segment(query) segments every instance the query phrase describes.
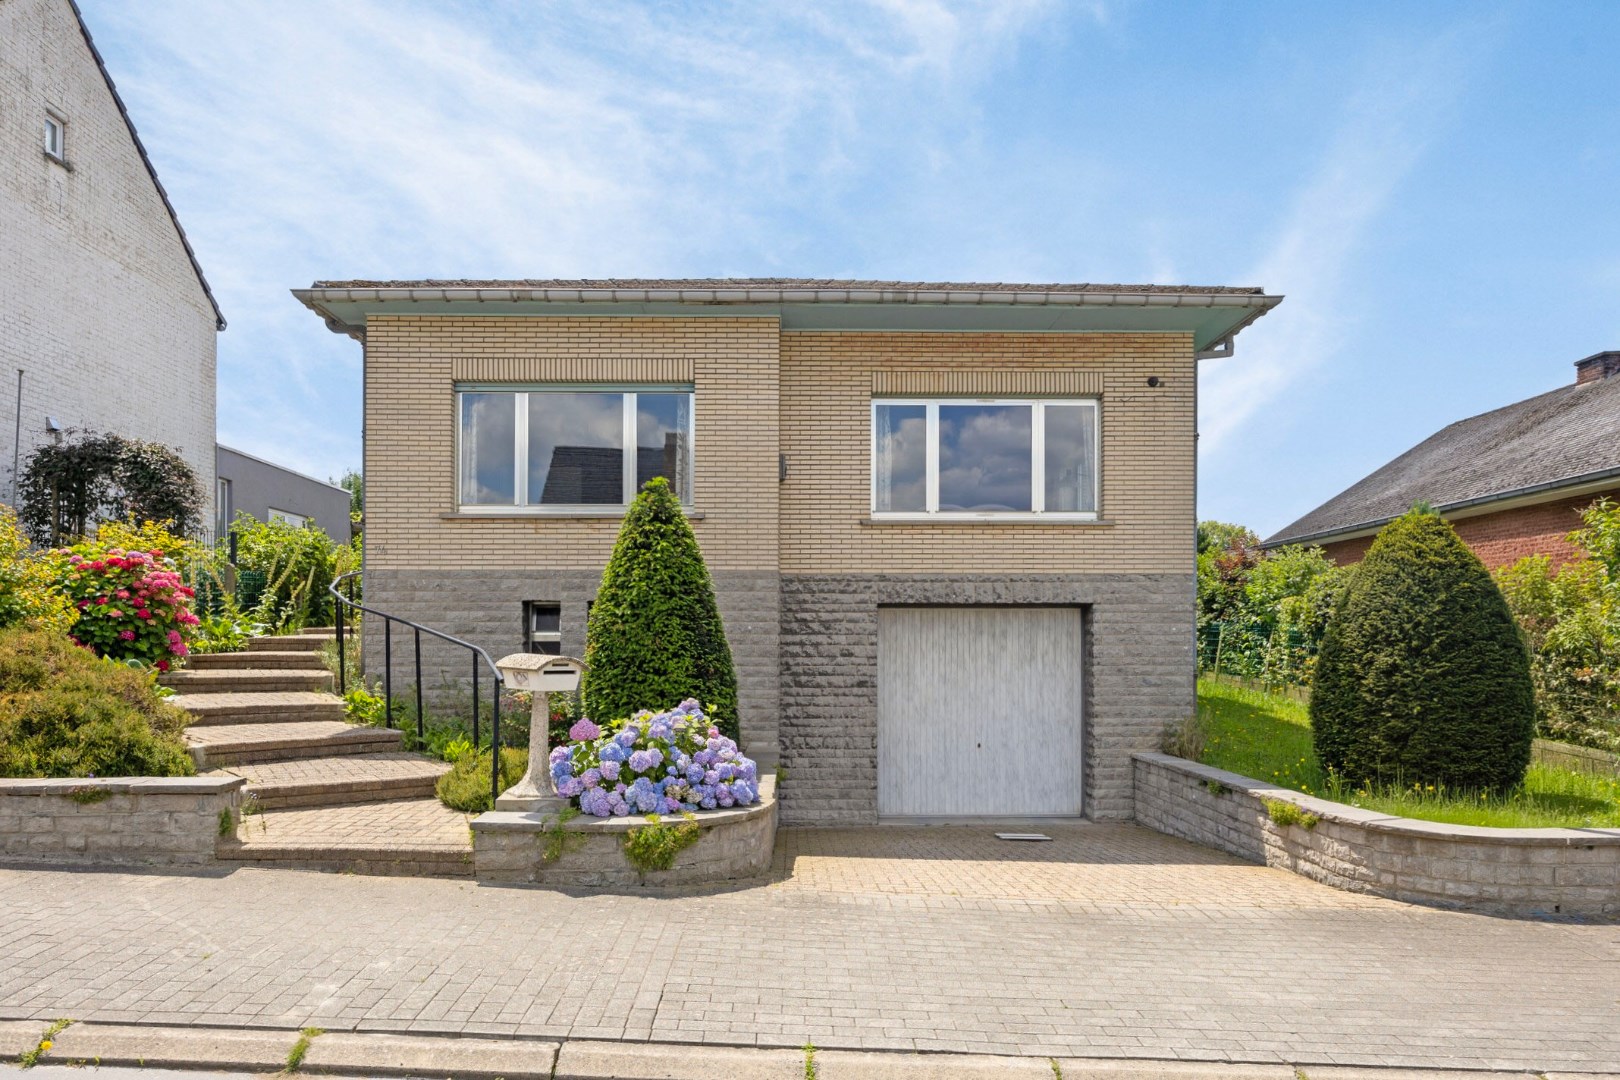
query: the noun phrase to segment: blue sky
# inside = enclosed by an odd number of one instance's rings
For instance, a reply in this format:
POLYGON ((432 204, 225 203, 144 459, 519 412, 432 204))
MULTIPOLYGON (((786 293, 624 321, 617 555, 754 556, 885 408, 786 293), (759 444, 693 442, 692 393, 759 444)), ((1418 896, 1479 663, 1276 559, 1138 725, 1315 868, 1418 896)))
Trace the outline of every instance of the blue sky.
POLYGON ((231 325, 219 340, 220 441, 325 477, 360 463, 360 346, 331 334, 286 292, 316 279, 362 277, 789 276, 1265 285, 1289 300, 1238 338, 1237 356, 1202 366, 1200 513, 1272 532, 1444 424, 1570 382, 1573 360, 1620 344, 1620 125, 1614 45, 1620 38, 1620 3, 1361 4, 834 0, 814 4, 545 2, 80 1, 231 325))

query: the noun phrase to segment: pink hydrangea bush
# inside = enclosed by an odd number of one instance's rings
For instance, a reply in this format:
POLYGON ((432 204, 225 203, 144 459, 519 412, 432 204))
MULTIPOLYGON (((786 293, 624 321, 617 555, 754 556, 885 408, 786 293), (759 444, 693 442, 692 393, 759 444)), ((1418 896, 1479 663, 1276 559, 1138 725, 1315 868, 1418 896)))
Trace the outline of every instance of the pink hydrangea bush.
POLYGON ((182 583, 181 576, 163 557, 162 550, 139 551, 87 542, 57 552, 63 561, 57 587, 73 602, 78 616, 70 632, 75 641, 102 656, 116 660, 136 659, 166 672, 188 654, 186 639, 200 620, 189 610, 194 591, 182 583))
POLYGON ((655 714, 645 709, 624 722, 620 730, 604 733, 590 720, 581 720, 570 729, 571 744, 554 748, 548 763, 559 794, 576 802, 581 812, 600 817, 682 812, 750 805, 759 802, 757 765, 741 753, 735 742, 719 733, 695 700, 688 699, 672 710, 655 714))

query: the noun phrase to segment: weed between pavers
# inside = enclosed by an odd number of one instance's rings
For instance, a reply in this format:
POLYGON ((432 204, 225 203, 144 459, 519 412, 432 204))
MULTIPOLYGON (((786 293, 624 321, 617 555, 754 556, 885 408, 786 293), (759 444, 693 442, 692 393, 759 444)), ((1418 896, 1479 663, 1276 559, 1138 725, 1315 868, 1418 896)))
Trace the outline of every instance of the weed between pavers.
POLYGON ((37 1064, 41 1057, 52 1049, 54 1037, 76 1021, 70 1018, 60 1018, 53 1022, 43 1033, 39 1041, 33 1049, 26 1051, 18 1058, 18 1066, 25 1069, 32 1067, 37 1064))
POLYGON ((816 1049, 812 1043, 808 1041, 803 1048, 805 1054, 804 1073, 804 1080, 817 1080, 818 1070, 815 1061, 816 1049))
POLYGON ((301 1028, 299 1037, 287 1055, 286 1064, 283 1070, 283 1074, 290 1074, 298 1071, 309 1049, 313 1039, 325 1033, 323 1029, 312 1027, 301 1028))
POLYGON ((1050 1058, 1049 1061, 1054 1074, 1055 1080, 1063 1080, 1063 1074, 1059 1062, 1054 1058, 1050 1058))
POLYGON ((234 837, 236 826, 235 817, 229 808, 220 810, 218 821, 218 834, 221 839, 234 837))

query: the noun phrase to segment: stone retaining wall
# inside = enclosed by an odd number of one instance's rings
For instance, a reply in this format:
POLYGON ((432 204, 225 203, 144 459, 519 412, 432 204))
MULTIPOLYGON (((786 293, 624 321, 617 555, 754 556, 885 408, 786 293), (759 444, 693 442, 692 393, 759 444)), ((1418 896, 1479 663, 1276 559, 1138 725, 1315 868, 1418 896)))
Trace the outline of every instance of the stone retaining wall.
POLYGON ((1263 784, 1250 778, 1159 753, 1143 753, 1134 758, 1136 820, 1145 826, 1254 861, 1287 870, 1337 888, 1413 902, 1512 915, 1620 915, 1620 829, 1497 829, 1418 821, 1351 807, 1263 784), (1318 819, 1313 827, 1275 824, 1265 803, 1273 800, 1294 805, 1318 819))
POLYGON ((234 842, 243 777, 220 777, 73 779, 0 779, 0 863, 163 866, 213 864, 220 843, 234 842))
MULTIPOLYGON (((493 883, 532 883, 563 887, 632 887, 687 886, 761 877, 771 868, 777 822, 777 806, 772 775, 760 778, 760 803, 744 808, 700 812, 697 816, 702 832, 698 840, 678 854, 672 870, 642 873, 626 860, 620 843, 624 833, 647 825, 643 816, 612 818, 575 817, 562 825, 570 837, 555 860, 545 858, 556 818, 551 815, 499 811, 486 813, 473 820, 475 875, 479 881, 493 883)), ((679 815, 663 815, 665 822, 681 823, 679 815)))

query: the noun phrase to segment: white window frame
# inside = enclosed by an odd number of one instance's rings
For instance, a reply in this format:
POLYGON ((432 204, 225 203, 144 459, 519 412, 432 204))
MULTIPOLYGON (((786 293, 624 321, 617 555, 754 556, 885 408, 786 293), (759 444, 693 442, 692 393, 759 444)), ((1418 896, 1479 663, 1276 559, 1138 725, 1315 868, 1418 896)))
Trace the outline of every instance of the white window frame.
POLYGON ((689 424, 683 506, 690 509, 693 504, 697 416, 694 389, 689 385, 636 384, 630 385, 572 384, 466 384, 455 385, 455 428, 454 479, 458 514, 504 516, 522 515, 542 517, 551 516, 623 515, 639 491, 636 476, 637 407, 637 394, 686 395, 689 424), (528 488, 529 394, 589 393, 621 395, 623 412, 622 438, 624 455, 622 501, 618 504, 601 503, 579 504, 530 504, 528 488), (521 407, 514 405, 514 502, 510 504, 474 504, 462 502, 463 395, 470 393, 509 393, 522 397, 521 407))
POLYGON ((1024 521, 1086 523, 1100 520, 1101 492, 1101 409, 1098 397, 1030 398, 918 397, 873 397, 869 413, 869 511, 873 520, 930 522, 947 521, 984 521, 1000 523, 1024 521), (998 405, 1031 407, 1031 511, 941 511, 938 506, 939 458, 939 407, 943 405, 998 405), (1089 406, 1093 411, 1093 486, 1096 508, 1090 511, 1045 511, 1045 408, 1049 406, 1089 406), (926 407, 925 460, 925 511, 881 511, 877 509, 878 487, 878 460, 876 411, 881 406, 922 406, 926 407))
POLYGON ((57 162, 66 163, 66 120, 58 113, 53 110, 47 110, 43 128, 44 138, 44 151, 46 155, 57 162))
POLYGON ((302 529, 309 523, 310 519, 308 515, 303 515, 276 508, 268 508, 266 521, 273 522, 282 522, 302 529))

